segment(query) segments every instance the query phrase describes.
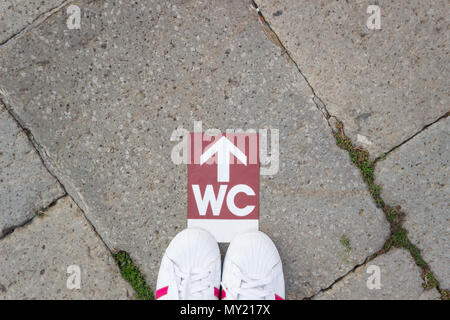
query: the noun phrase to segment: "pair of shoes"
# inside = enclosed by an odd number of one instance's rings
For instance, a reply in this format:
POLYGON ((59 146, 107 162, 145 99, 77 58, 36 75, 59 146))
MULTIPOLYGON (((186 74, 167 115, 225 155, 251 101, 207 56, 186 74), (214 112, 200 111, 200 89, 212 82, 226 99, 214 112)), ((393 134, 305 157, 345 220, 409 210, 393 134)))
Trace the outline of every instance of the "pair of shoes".
POLYGON ((201 229, 191 228, 182 231, 171 241, 162 259, 157 282, 156 299, 165 300, 283 300, 285 296, 284 280, 281 260, 275 245, 267 235, 261 232, 252 232, 236 236, 230 244, 223 264, 223 273, 221 273, 221 258, 218 243, 210 233, 201 229))

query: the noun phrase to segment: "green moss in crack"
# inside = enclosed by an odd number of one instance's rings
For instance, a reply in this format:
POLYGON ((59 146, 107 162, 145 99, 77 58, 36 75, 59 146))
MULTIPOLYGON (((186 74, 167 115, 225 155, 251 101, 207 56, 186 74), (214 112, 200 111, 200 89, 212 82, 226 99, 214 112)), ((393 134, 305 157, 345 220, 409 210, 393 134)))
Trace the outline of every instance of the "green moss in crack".
POLYGON ((393 232, 390 239, 391 243, 396 247, 405 248, 405 249, 409 247, 409 240, 407 237, 407 233, 405 229, 401 228, 399 228, 399 229, 393 232))
POLYGON ((135 291, 136 295, 136 299, 143 300, 153 300, 154 298, 153 294, 140 271, 131 259, 128 253, 124 251, 120 251, 112 254, 116 262, 119 267, 122 277, 132 286, 135 291))
MULTIPOLYGON (((354 146, 349 138, 345 135, 342 122, 337 123, 338 132, 334 133, 337 145, 348 152, 351 160, 359 169, 363 178, 367 185, 370 193, 377 207, 382 209, 391 227, 391 235, 380 252, 387 252, 393 247, 403 248, 409 251, 416 263, 422 270, 422 276, 424 283, 424 287, 428 289, 433 288, 439 288, 439 283, 435 278, 429 266, 424 260, 419 249, 408 240, 407 231, 401 226, 404 215, 399 207, 391 207, 385 204, 381 196, 381 186, 375 184, 375 162, 370 160, 370 156, 368 152, 361 148, 354 146)), ((443 299, 448 296, 447 292, 440 290, 443 299)), ((384 154, 381 158, 385 158, 388 154, 384 154)), ((343 238, 340 243, 343 243, 343 238)))
POLYGON ((385 212, 387 220, 392 225, 390 226, 394 226, 394 229, 398 229, 400 226, 402 219, 404 215, 401 211, 401 209, 399 206, 395 207, 390 207, 385 205, 384 207, 383 205, 383 211, 385 212))
MULTIPOLYGON (((435 288, 439 288, 439 282, 436 280, 434 275, 433 272, 428 270, 425 274, 425 279, 424 288, 428 289, 435 288)), ((442 299, 444 294, 445 293, 441 293, 442 299)))
POLYGON ((348 152, 351 160, 359 169, 364 181, 368 184, 369 191, 375 202, 378 208, 384 207, 384 203, 381 197, 381 187, 375 184, 375 178, 374 174, 375 168, 375 164, 370 159, 369 153, 361 148, 353 146, 351 140, 347 137, 345 135, 342 128, 343 128, 342 123, 338 126, 342 129, 334 135, 338 146, 348 152))
POLYGON ((416 263, 422 270, 422 276, 424 280, 424 287, 427 289, 438 288, 439 284, 435 278, 433 273, 430 269, 429 265, 424 260, 418 247, 411 243, 407 236, 407 231, 402 228, 398 228, 392 235, 389 241, 391 242, 393 246, 406 249, 410 252, 416 263))

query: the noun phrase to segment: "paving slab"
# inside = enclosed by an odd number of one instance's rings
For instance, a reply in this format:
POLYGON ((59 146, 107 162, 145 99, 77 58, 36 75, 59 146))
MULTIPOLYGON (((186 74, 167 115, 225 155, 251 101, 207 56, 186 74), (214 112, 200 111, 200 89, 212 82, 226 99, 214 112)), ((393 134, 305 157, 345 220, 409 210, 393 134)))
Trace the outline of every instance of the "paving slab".
POLYGON ((27 136, 16 123, 10 115, 3 104, 0 103, 0 238, 12 229, 23 224, 35 216, 37 211, 47 206, 58 198, 64 195, 64 191, 58 182, 48 171, 44 166, 38 154, 29 141, 27 136))
POLYGON ((67 30, 63 13, 59 12, 15 42, 0 50, 0 85, 7 94, 3 97, 45 150, 46 161, 111 249, 127 250, 146 276, 149 284, 154 285, 163 252, 172 238, 186 226, 187 202, 187 165, 174 165, 171 159, 172 148, 178 143, 170 140, 173 130, 180 127, 193 132, 194 121, 202 121, 203 129, 279 129, 280 161, 278 174, 260 177, 260 226, 275 242, 283 258, 288 299, 310 296, 331 284, 382 247, 389 234, 389 227, 382 212, 376 208, 357 169, 351 164, 347 153, 337 147, 326 120, 312 101, 312 93, 294 65, 282 56, 280 49, 267 39, 255 11, 246 2, 237 1, 199 3, 175 1, 163 4, 153 1, 135 3, 112 1, 78 2, 83 14, 80 30, 67 30), (350 240, 351 250, 340 243, 343 235, 350 240))
POLYGON ((450 289, 450 211, 448 198, 450 193, 449 186, 450 136, 450 119, 447 117, 434 124, 400 147, 389 154, 386 159, 378 162, 376 171, 377 183, 382 184, 382 196, 387 203, 393 206, 399 206, 406 215, 403 226, 408 230, 408 238, 421 249, 423 258, 430 264, 431 268, 440 284, 442 289, 450 289))
POLYGON ((30 224, 18 229, 0 241, 0 299, 130 299, 134 293, 132 288, 122 279, 118 268, 106 247, 70 197, 64 197, 56 202, 56 204, 48 209, 43 217, 36 217, 30 224), (79 267, 80 283, 80 289, 76 288, 76 271, 74 266, 79 267))
POLYGON ((291 0, 256 0, 264 16, 281 40, 331 114, 343 121, 346 133, 356 145, 366 148, 374 159, 397 146, 446 113, 449 108, 448 89, 450 85, 449 26, 448 18, 450 9, 447 0, 430 0, 425 3, 419 0, 399 1, 380 0, 376 2, 367 0, 358 1, 310 0, 301 1, 291 0), (373 13, 366 13, 369 5, 378 5, 381 15, 381 30, 369 29, 366 22, 373 13))
POLYGON ((379 256, 368 263, 355 269, 355 271, 351 273, 333 285, 330 289, 319 294, 313 299, 318 300, 426 300, 439 299, 441 294, 434 288, 430 290, 425 290, 422 285, 421 270, 415 263, 409 252, 403 249, 392 249, 387 253, 379 256), (377 288, 374 278, 376 267, 379 272, 379 287, 377 288))
POLYGON ((30 25, 39 17, 52 9, 57 7, 65 1, 61 0, 2 0, 0 3, 0 44, 3 43, 30 25))

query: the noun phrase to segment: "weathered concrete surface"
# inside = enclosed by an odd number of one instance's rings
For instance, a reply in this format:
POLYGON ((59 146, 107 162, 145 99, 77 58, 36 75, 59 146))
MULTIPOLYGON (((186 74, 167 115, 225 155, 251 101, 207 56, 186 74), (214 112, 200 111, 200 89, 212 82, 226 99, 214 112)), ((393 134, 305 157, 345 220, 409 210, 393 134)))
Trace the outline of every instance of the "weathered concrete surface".
POLYGON ((36 217, 30 224, 18 229, 0 241, 0 299, 127 299, 133 296, 133 289, 121 277, 119 270, 109 252, 70 197, 63 197, 53 206, 49 208, 44 217, 36 217), (72 265, 79 266, 81 273, 80 289, 67 289, 67 278, 74 272, 67 273, 67 268, 72 265))
POLYGON ((39 156, 29 141, 25 133, 21 130, 5 108, 0 102, 0 238, 9 230, 24 223, 32 218, 39 209, 46 207, 55 200, 64 195, 64 191, 54 177, 52 177, 43 164, 39 156))
POLYGON ((434 288, 431 290, 424 290, 422 283, 421 272, 420 268, 416 265, 409 252, 403 249, 392 249, 387 253, 379 256, 365 265, 359 267, 354 271, 336 283, 328 290, 317 295, 314 299, 321 300, 420 300, 440 299, 440 293, 434 288), (375 288, 369 289, 367 283, 373 284, 372 279, 374 272, 369 266, 378 266, 380 269, 380 289, 375 288))
POLYGON ((217 128, 223 131, 228 128, 275 128, 280 130, 280 170, 275 176, 262 176, 260 199, 261 229, 270 235, 280 250, 284 264, 288 298, 311 296, 364 261, 366 257, 382 247, 389 233, 389 228, 382 212, 375 208, 357 169, 351 165, 347 153, 337 147, 326 122, 311 100, 312 93, 296 69, 265 36, 256 13, 247 3, 238 0, 229 2, 174 2, 162 5, 157 2, 122 3, 119 10, 116 1, 81 2, 80 7, 87 18, 81 20, 81 30, 66 30, 64 14, 58 13, 14 43, 0 50, 0 85, 9 93, 8 102, 46 151, 47 161, 110 247, 128 251, 146 276, 150 285, 154 285, 163 251, 175 234, 186 226, 187 165, 175 165, 169 160, 175 142, 170 142, 171 132, 180 125, 193 132, 193 120, 203 120, 203 129, 217 128), (339 241, 344 234, 349 238, 352 249, 348 253, 339 241))
POLYGON ((423 257, 430 265, 440 283, 442 289, 450 289, 450 235, 449 178, 450 142, 450 119, 447 117, 434 124, 400 147, 389 154, 386 159, 378 163, 376 171, 377 183, 381 184, 383 188, 382 195, 387 203, 394 206, 399 205, 406 215, 404 225, 408 232, 409 239, 421 249, 423 257))
POLYGON ((20 32, 25 28, 30 25, 41 15, 57 7, 65 1, 61 0, 2 0, 0 3, 0 44, 5 42, 13 36, 20 32))
POLYGON ((425 2, 419 0, 399 1, 380 0, 375 2, 367 0, 360 1, 308 0, 256 0, 262 12, 318 95, 325 103, 329 112, 343 121, 346 133, 354 143, 367 149, 374 158, 390 150, 418 132, 426 125, 433 122, 449 110, 448 90, 450 86, 449 25, 448 17, 450 8, 447 0, 432 0, 425 2), (366 23, 371 14, 366 13, 368 5, 378 4, 381 11, 381 30, 368 30, 366 23))

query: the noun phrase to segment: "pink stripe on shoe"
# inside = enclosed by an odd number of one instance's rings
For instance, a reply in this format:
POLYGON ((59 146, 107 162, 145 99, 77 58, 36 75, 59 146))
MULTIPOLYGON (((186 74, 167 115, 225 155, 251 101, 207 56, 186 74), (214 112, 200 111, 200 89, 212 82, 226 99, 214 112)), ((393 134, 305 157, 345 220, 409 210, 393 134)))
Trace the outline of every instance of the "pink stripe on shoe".
POLYGON ((275 300, 286 300, 276 294, 275 295, 275 300))
POLYGON ((226 297, 226 292, 223 288, 221 294, 221 299, 225 299, 226 297))
POLYGON ((215 287, 214 288, 214 296, 218 299, 220 299, 219 295, 220 293, 219 289, 215 287))
POLYGON ((157 290, 155 295, 156 299, 158 299, 163 296, 166 295, 167 295, 168 291, 168 286, 165 287, 157 290))

